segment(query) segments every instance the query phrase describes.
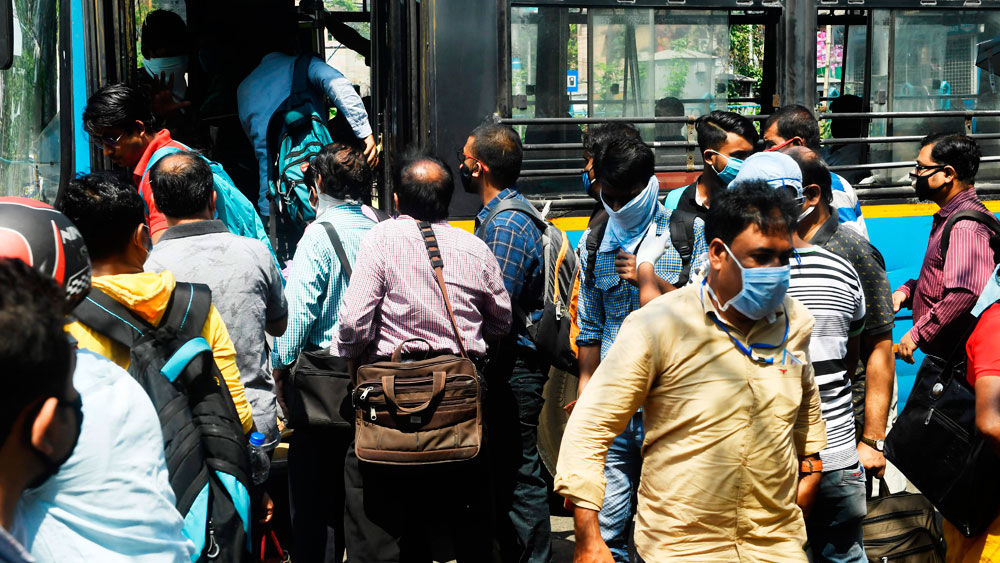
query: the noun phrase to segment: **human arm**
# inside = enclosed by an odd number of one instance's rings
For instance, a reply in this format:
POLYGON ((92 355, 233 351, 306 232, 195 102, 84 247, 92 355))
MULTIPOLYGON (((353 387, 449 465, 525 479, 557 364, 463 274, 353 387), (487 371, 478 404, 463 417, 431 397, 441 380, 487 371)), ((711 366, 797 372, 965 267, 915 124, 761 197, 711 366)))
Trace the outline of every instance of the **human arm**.
POLYGON ((236 351, 223 320, 213 304, 202 331, 202 337, 210 343, 215 362, 228 388, 243 428, 244 434, 250 432, 254 424, 251 407, 246 397, 244 386, 236 362, 236 351))
POLYGON ((1000 347, 996 346, 996 335, 1000 328, 1000 306, 994 304, 983 312, 976 327, 966 343, 967 365, 967 377, 974 382, 976 426, 989 446, 1000 456, 1000 347))
POLYGON ((918 280, 910 279, 894 291, 892 295, 893 306, 894 312, 898 312, 902 308, 912 308, 912 297, 918 280))
MULTIPOLYGON (((657 225, 654 220, 650 225, 644 238, 637 250, 634 260, 637 265, 636 270, 637 285, 639 290, 640 307, 644 305, 655 298, 676 288, 670 283, 655 274, 655 265, 665 251, 665 246, 670 243, 670 234, 668 229, 664 229, 664 234, 656 236, 657 225)), ((619 257, 623 256, 619 252, 619 257)))
MULTIPOLYGON (((355 90, 351 82, 340 72, 318 58, 314 58, 311 62, 309 68, 309 78, 312 85, 319 90, 325 93, 328 97, 345 116, 357 138, 365 140, 373 136, 366 109, 360 96, 355 90)), ((374 165, 369 159, 369 165, 374 165)))
POLYGON ((265 281, 267 288, 265 331, 272 336, 277 337, 282 336, 288 327, 288 305, 285 296, 281 276, 269 250, 265 247, 260 258, 265 269, 265 281))
MULTIPOLYGON (((892 349, 891 331, 876 335, 863 335, 862 340, 864 349, 870 351, 866 365, 865 394, 865 412, 863 436, 873 440, 885 440, 886 429, 895 375, 895 364, 892 349)), ((860 460, 865 470, 877 477, 881 477, 885 472, 886 461, 883 453, 860 441, 857 447, 860 460)))
POLYGON ((352 359, 360 358, 369 344, 373 341, 379 329, 374 320, 376 312, 381 304, 386 292, 384 264, 387 258, 384 252, 385 245, 376 227, 362 241, 359 248, 350 283, 345 291, 338 314, 338 334, 332 345, 332 350, 341 357, 352 359))
POLYGON ((639 263, 637 278, 638 282, 640 306, 644 306, 654 299, 677 288, 674 285, 656 275, 653 264, 647 262, 639 263))
POLYGON ((573 507, 574 521, 574 536, 575 542, 573 563, 614 563, 614 559, 608 547, 601 537, 598 516, 598 511, 591 508, 573 507))
POLYGON ((531 219, 523 213, 515 211, 507 211, 497 214, 486 227, 483 240, 495 256, 503 277, 503 281, 512 305, 520 303, 521 295, 526 283, 526 274, 532 261, 532 257, 527 250, 529 244, 535 241, 540 234, 531 219))
POLYGON ((577 397, 581 396, 584 390, 601 361, 601 348, 605 318, 602 294, 595 286, 593 280, 587 279, 581 279, 578 298, 577 321, 580 331, 577 336, 579 373, 577 397))
POLYGON ((804 518, 808 518, 811 512, 812 507, 819 492, 822 475, 821 463, 819 454, 814 454, 807 456, 800 456, 800 475, 797 487, 796 503, 802 511, 804 518), (804 467, 807 471, 803 472, 804 467))
POLYGON ((993 376, 978 377, 975 384, 976 410, 976 426, 996 454, 1000 456, 1000 377, 993 376))
POLYGON ((272 362, 275 368, 284 368, 290 366, 305 348, 313 326, 322 312, 324 297, 327 293, 332 275, 340 276, 340 263, 332 256, 332 249, 323 226, 317 224, 306 229, 296 251, 289 274, 285 291, 287 298, 287 327, 281 336, 275 339, 272 355, 272 362))
POLYGON ((512 322, 512 305, 504 284, 503 277, 496 260, 488 259, 484 261, 484 297, 481 306, 483 313, 483 338, 487 341, 495 341, 510 333, 512 322))

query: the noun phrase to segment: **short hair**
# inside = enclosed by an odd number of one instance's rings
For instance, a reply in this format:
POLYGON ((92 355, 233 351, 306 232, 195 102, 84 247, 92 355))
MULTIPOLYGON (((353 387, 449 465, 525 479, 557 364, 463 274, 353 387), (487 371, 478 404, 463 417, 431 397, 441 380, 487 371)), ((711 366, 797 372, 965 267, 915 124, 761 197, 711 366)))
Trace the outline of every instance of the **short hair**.
POLYGON ((683 103, 678 98, 669 96, 656 100, 654 107, 654 115, 658 117, 673 116, 685 116, 685 108, 683 103))
POLYGON ((766 234, 791 234, 796 228, 799 208, 794 199, 786 190, 778 190, 761 181, 739 183, 720 193, 713 201, 705 220, 705 238, 708 243, 717 238, 726 244, 731 245, 734 239, 753 224, 766 234))
POLYGON ((974 140, 964 135, 948 133, 932 133, 924 138, 921 142, 921 148, 932 144, 931 157, 936 163, 948 165, 955 169, 957 180, 973 184, 978 171, 982 154, 981 149, 974 140))
POLYGON ((0 397, 0 445, 6 441, 17 418, 28 406, 40 399, 51 397, 64 398, 67 378, 71 376, 71 355, 73 351, 64 328, 63 300, 62 292, 52 277, 30 267, 19 259, 0 259, 0 304, 0 331, 4 336, 0 341, 0 360, 3 366, 3 393, 0 397))
POLYGON ((795 137, 799 137, 803 139, 807 147, 818 151, 820 147, 820 131, 818 122, 812 111, 801 105, 796 104, 785 106, 774 112, 765 122, 762 128, 762 132, 766 132, 772 125, 777 124, 777 134, 786 140, 795 137))
POLYGON ((177 13, 160 8, 149 13, 142 24, 141 33, 141 44, 144 58, 147 52, 151 54, 155 50, 163 48, 175 53, 182 53, 185 49, 187 37, 187 27, 183 19, 177 13))
POLYGON ((110 128, 118 128, 125 132, 136 132, 136 121, 141 122, 147 131, 152 132, 155 123, 149 97, 141 90, 122 83, 106 85, 94 93, 87 101, 83 114, 84 129, 92 134, 99 134, 103 131, 110 128))
POLYGON ((473 139, 472 151, 474 156, 485 164, 492 176, 504 187, 510 187, 515 184, 520 174, 523 155, 522 142, 520 136, 509 126, 488 121, 476 127, 470 135, 473 139))
POLYGON ((207 207, 214 189, 214 178, 210 165, 200 154, 194 151, 180 151, 162 158, 155 163, 149 174, 149 181, 156 205, 165 216, 177 218, 191 217, 202 213, 207 207))
POLYGON ((454 177, 448 165, 438 157, 416 150, 410 150, 403 156, 394 175, 395 192, 398 202, 398 211, 421 221, 439 222, 447 219, 449 206, 454 190, 454 177))
POLYGON ((654 173, 654 159, 652 151, 649 146, 638 140, 626 138, 612 140, 605 149, 599 161, 595 160, 595 169, 597 178, 601 180, 603 187, 621 193, 630 192, 648 183, 649 179, 654 173))
POLYGON ((832 204, 832 183, 831 174, 827 164, 817 152, 805 147, 795 147, 795 149, 784 152, 796 162, 801 170, 803 187, 814 184, 819 186, 822 200, 828 205, 832 204))
POLYGON ((632 123, 616 122, 589 125, 583 134, 582 139, 584 150, 595 162, 600 159, 604 150, 611 141, 618 139, 629 139, 641 141, 641 133, 632 123))
MULTIPOLYGON (((867 136, 866 123, 865 119, 851 118, 835 118, 830 120, 830 129, 831 135, 835 138, 850 138, 867 136)), ((834 99, 830 104, 830 111, 833 113, 858 113, 863 111, 863 101, 860 97, 853 95, 843 95, 834 99)))
POLYGON ((372 171, 359 147, 335 142, 322 148, 312 160, 305 174, 305 183, 309 186, 314 187, 317 191, 338 199, 361 201, 370 198, 372 179, 372 171), (321 185, 316 185, 316 175, 322 179, 321 185))
POLYGON ((734 133, 745 139, 752 146, 757 144, 759 136, 751 121, 744 116, 732 112, 716 110, 699 117, 695 123, 699 148, 702 153, 708 149, 717 150, 724 145, 729 133, 734 133))
POLYGON ((130 238, 138 226, 145 222, 145 204, 133 184, 114 173, 100 172, 80 176, 70 180, 57 208, 74 223, 83 237, 92 259, 99 260, 120 254, 127 248, 130 238))

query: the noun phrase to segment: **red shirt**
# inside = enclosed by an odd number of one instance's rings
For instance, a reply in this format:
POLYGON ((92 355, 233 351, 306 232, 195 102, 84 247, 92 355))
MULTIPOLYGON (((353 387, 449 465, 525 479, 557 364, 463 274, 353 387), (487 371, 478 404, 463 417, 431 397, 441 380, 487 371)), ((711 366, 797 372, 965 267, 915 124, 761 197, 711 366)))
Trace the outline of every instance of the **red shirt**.
POLYGON ((1000 346, 996 336, 1000 333, 1000 306, 995 305, 990 307, 982 314, 976 327, 966 343, 967 361, 967 379, 971 385, 975 385, 977 379, 988 376, 1000 376, 1000 346))
POLYGON ((133 176, 140 194, 146 202, 147 210, 147 221, 149 225, 150 235, 154 236, 167 228, 166 218, 155 204, 147 172, 148 163, 156 151, 165 147, 173 147, 183 150, 190 150, 187 146, 179 142, 172 140, 169 130, 163 129, 157 133, 149 144, 133 171, 133 176))

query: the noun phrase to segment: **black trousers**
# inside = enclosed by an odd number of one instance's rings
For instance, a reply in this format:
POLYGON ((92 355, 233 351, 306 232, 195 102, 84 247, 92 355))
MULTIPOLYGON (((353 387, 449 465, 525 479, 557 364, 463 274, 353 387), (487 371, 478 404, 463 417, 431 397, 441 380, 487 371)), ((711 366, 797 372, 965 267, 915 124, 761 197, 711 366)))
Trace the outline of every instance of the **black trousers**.
POLYGON ((357 460, 352 443, 346 455, 345 472, 346 511, 345 524, 347 553, 349 563, 428 563, 432 561, 433 546, 438 543, 450 543, 458 563, 486 563, 492 560, 493 542, 493 528, 488 459, 483 450, 474 460, 416 467, 401 467, 367 463, 357 460))
POLYGON ((343 478, 345 455, 353 439, 353 430, 328 430, 296 429, 291 439, 288 455, 288 477, 290 508, 293 529, 294 559, 306 563, 342 563, 345 549, 344 524, 344 513, 345 499, 343 478))

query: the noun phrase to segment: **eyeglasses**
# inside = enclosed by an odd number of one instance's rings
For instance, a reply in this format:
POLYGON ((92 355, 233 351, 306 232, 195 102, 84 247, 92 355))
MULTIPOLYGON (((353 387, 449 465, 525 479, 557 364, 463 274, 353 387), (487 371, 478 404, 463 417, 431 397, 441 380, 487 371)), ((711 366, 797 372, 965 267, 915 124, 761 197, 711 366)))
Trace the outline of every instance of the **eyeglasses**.
POLYGON ((923 165, 918 163, 912 168, 918 172, 922 172, 928 170, 937 170, 939 171, 945 168, 948 165, 923 165))
POLYGON ((779 145, 777 145, 772 141, 764 141, 764 148, 763 152, 772 152, 780 150, 786 147, 792 143, 795 139, 794 137, 785 141, 779 145))
POLYGON ((457 153, 457 158, 460 163, 464 163, 465 159, 470 159, 480 164, 480 165, 484 171, 489 172, 489 167, 484 163, 480 160, 472 156, 465 153, 460 149, 457 153))
POLYGON ((105 146, 111 148, 115 148, 124 136, 124 132, 115 137, 112 137, 104 135, 90 135, 90 141, 96 145, 101 146, 105 146))

